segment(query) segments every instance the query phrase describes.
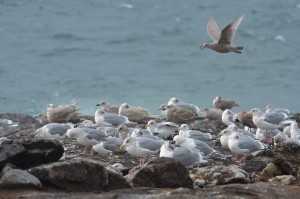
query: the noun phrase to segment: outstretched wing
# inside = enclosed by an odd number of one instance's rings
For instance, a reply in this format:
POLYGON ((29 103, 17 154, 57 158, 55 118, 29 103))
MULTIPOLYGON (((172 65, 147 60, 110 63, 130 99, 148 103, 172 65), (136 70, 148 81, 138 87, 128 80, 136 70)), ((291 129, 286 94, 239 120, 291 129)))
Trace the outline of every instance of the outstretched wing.
POLYGON ((210 18, 207 25, 207 31, 208 35, 212 38, 213 42, 216 43, 219 41, 221 34, 220 28, 219 27, 215 20, 212 18, 210 18))
POLYGON ((238 27, 242 21, 244 17, 244 15, 241 16, 234 21, 228 25, 222 30, 220 39, 218 43, 221 44, 231 44, 232 41, 234 37, 238 27))

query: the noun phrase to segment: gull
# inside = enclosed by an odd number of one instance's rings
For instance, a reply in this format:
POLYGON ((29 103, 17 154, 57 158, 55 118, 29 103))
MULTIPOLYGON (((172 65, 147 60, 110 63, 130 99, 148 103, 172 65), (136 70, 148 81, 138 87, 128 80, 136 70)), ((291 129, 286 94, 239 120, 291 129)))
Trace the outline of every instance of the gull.
POLYGON ((242 155, 242 158, 238 161, 236 162, 240 165, 238 166, 244 166, 245 164, 246 156, 248 156, 252 154, 253 152, 265 149, 265 146, 259 141, 254 139, 249 136, 243 135, 241 136, 238 132, 234 132, 229 136, 228 141, 228 146, 231 152, 235 154, 242 155))
POLYGON ((121 150, 123 148, 125 148, 128 153, 133 156, 138 157, 139 157, 140 161, 140 165, 144 165, 145 162, 147 158, 148 157, 154 154, 158 153, 161 147, 164 143, 166 141, 160 140, 156 140, 148 138, 142 137, 128 137, 122 142, 124 143, 120 146, 121 150))
POLYGON ((218 96, 213 100, 213 104, 216 109, 222 109, 220 110, 230 109, 236 106, 238 107, 239 106, 234 100, 228 99, 223 99, 219 96, 218 96))
POLYGON ((120 106, 119 111, 119 115, 122 115, 128 117, 129 120, 134 122, 138 122, 142 121, 146 119, 152 119, 156 118, 155 116, 151 115, 149 111, 148 110, 141 107, 135 106, 130 105, 126 103, 124 103, 120 106))
POLYGON ((63 140, 66 136, 67 130, 73 128, 73 125, 69 124, 55 123, 49 123, 51 124, 47 124, 40 128, 36 130, 35 135, 36 133, 35 138, 48 139, 59 140, 63 140))
MULTIPOLYGON (((78 143, 85 146, 84 153, 85 155, 88 146, 93 146, 99 143, 105 138, 107 137, 107 134, 103 131, 95 129, 84 127, 81 128, 79 127, 75 128, 69 129, 67 131, 67 135, 69 138, 73 138, 77 140, 78 143)), ((93 155, 93 149, 91 149, 91 155, 93 155)))
POLYGON ((275 108, 271 105, 270 104, 265 107, 266 111, 266 113, 284 113, 289 115, 290 114, 292 113, 287 109, 283 108, 275 108))
POLYGON ((9 127, 18 126, 19 122, 13 122, 12 120, 6 119, 0 119, 0 128, 3 127, 9 127))
POLYGON ((199 113, 200 110, 199 107, 193 104, 187 103, 180 101, 175 97, 172 97, 168 102, 167 106, 168 105, 176 105, 178 107, 186 109, 189 109, 197 113, 199 113))
POLYGON ((135 128, 131 134, 131 137, 144 137, 152 139, 160 139, 154 135, 149 131, 147 129, 143 129, 137 128, 136 130, 135 128))
POLYGON ((52 104, 48 104, 47 107, 47 118, 49 122, 54 123, 64 123, 68 122, 74 117, 78 116, 80 114, 76 111, 80 110, 78 109, 78 105, 79 101, 75 102, 75 103, 67 105, 61 105, 57 107, 56 106, 52 104))
POLYGON ((193 167, 193 166, 206 161, 204 161, 202 156, 200 152, 193 151, 186 148, 178 147, 174 146, 174 144, 170 143, 171 141, 163 144, 160 149, 160 157, 167 157, 172 158, 178 161, 179 161, 187 167, 193 167))
POLYGON ((211 109, 207 107, 202 108, 204 109, 200 109, 205 112, 205 118, 209 120, 220 120, 222 119, 222 115, 223 111, 219 109, 211 109))
POLYGON ((168 105, 167 108, 166 112, 166 116, 167 120, 178 124, 189 123, 197 119, 199 119, 199 115, 196 112, 189 109, 182 108, 178 107, 175 105, 168 105))
POLYGON ((225 109, 222 114, 222 117, 221 118, 223 123, 228 126, 231 124, 235 124, 233 120, 233 116, 236 114, 234 113, 228 109, 225 109))
POLYGON ((134 128, 130 128, 125 124, 121 124, 117 129, 116 136, 117 136, 122 140, 124 141, 128 136, 129 138, 132 132, 133 132, 134 128))
POLYGON ((109 137, 103 139, 103 141, 93 146, 93 150, 99 154, 101 155, 105 155, 111 153, 116 153, 121 151, 120 146, 122 145, 123 141, 119 138, 109 136, 109 137))
POLYGON ((257 128, 255 136, 255 140, 256 139, 264 143, 272 144, 273 142, 273 137, 277 135, 279 132, 279 130, 277 129, 270 130, 266 131, 268 130, 263 130, 259 128, 257 128))
POLYGON ((215 151, 212 147, 211 147, 205 142, 198 140, 182 136, 183 135, 176 135, 175 137, 174 135, 173 141, 176 143, 174 144, 183 148, 188 148, 188 149, 203 153, 205 156, 215 151))
POLYGON ((238 122, 242 123, 245 127, 251 128, 249 129, 256 128, 256 126, 253 122, 253 117, 252 113, 247 112, 243 111, 238 113, 233 116, 233 120, 234 122, 238 122))
POLYGON ((300 145, 300 131, 298 127, 298 125, 296 121, 292 121, 294 122, 291 122, 291 139, 294 139, 297 144, 300 145))
POLYGON ((157 109, 160 110, 163 117, 166 118, 166 110, 167 104, 161 104, 159 108, 157 109))
POLYGON ((125 123, 131 123, 127 117, 119 114, 106 112, 100 109, 97 109, 95 113, 95 121, 98 126, 118 126, 125 123))
POLYGON ((242 21, 244 17, 243 15, 242 15, 228 25, 221 31, 218 25, 214 19, 210 18, 207 25, 207 31, 208 35, 212 38, 213 42, 214 43, 204 43, 201 47, 201 49, 208 48, 220 53, 226 53, 230 52, 241 53, 244 47, 242 46, 232 46, 232 41, 234 37, 238 27, 242 21))
POLYGON ((146 126, 147 130, 148 130, 154 135, 158 136, 158 137, 167 139, 169 137, 175 135, 178 130, 178 126, 179 127, 176 123, 172 122, 164 122, 158 123, 154 120, 149 120, 146 126))
POLYGON ((119 106, 117 105, 112 105, 105 101, 102 101, 97 104, 96 105, 96 106, 100 106, 101 107, 100 109, 106 112, 114 113, 118 113, 119 109, 119 106))
POLYGON ((263 113, 259 108, 255 108, 250 111, 251 112, 253 116, 253 122, 256 126, 257 127, 264 130, 268 130, 277 129, 281 127, 286 123, 289 121, 285 121, 290 118, 284 113, 263 113))
POLYGON ((200 131, 194 130, 190 130, 189 126, 187 124, 183 124, 179 127, 180 131, 179 129, 179 135, 181 135, 185 137, 191 138, 202 141, 207 141, 212 140, 212 135, 209 133, 205 133, 200 131))

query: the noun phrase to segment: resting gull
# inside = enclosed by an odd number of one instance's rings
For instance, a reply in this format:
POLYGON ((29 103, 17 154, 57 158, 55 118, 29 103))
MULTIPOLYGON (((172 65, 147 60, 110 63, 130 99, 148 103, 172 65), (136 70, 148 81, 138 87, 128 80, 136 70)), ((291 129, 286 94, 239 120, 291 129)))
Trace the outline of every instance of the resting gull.
POLYGON ((165 139, 171 136, 175 135, 178 130, 178 125, 172 122, 164 122, 158 123, 154 120, 149 120, 146 126, 147 130, 149 130, 152 134, 157 136, 161 138, 165 138, 165 139))
POLYGON ((264 130, 268 130, 277 129, 281 127, 289 121, 285 121, 290 118, 284 113, 263 113, 259 108, 255 108, 250 111, 251 112, 253 116, 253 123, 259 128, 264 130))
POLYGON ((199 107, 193 104, 183 102, 178 100, 177 98, 173 97, 169 100, 167 105, 176 105, 178 107, 186 109, 189 109, 197 113, 199 113, 200 110, 199 107))
POLYGON ((222 109, 220 110, 230 109, 236 106, 238 107, 239 106, 234 100, 228 99, 223 99, 219 96, 218 96, 213 100, 213 104, 216 109, 222 109))
POLYGON ((122 145, 123 141, 119 138, 108 136, 110 137, 105 138, 99 143, 93 146, 94 151, 101 155, 105 155, 111 153, 117 153, 121 151, 120 146, 122 145))
POLYGON ((118 126, 125 123, 131 123, 127 117, 125 116, 114 113, 111 113, 100 110, 102 109, 97 109, 95 113, 95 121, 97 125, 102 126, 118 126))
POLYGON ((140 165, 143 165, 145 162, 147 157, 148 157, 154 154, 158 153, 161 147, 164 143, 166 141, 160 140, 156 140, 148 138, 142 137, 127 137, 124 141, 120 148, 122 148, 124 147, 129 154, 140 158, 140 165))
POLYGON ((144 137, 152 139, 159 139, 158 137, 154 135, 149 131, 147 129, 143 129, 137 128, 136 129, 135 128, 131 134, 131 137, 144 137))
POLYGON ((126 103, 124 103, 120 106, 119 110, 119 114, 124 116, 128 117, 129 120, 134 122, 138 122, 142 121, 146 119, 152 119, 156 118, 155 116, 151 115, 149 111, 148 110, 138 106, 133 106, 126 103))
POLYGON ((225 109, 222 114, 222 117, 221 118, 223 123, 228 126, 231 124, 235 124, 234 120, 233 122, 233 116, 236 114, 234 113, 228 109, 225 109))
POLYGON ((57 107, 52 104, 48 104, 47 109, 47 118, 50 123, 66 123, 70 121, 70 119, 79 115, 78 110, 78 105, 79 101, 76 102, 68 105, 61 105, 57 107))
POLYGON ((193 167, 193 166, 206 161, 204 161, 202 156, 200 152, 193 151, 186 148, 183 148, 174 146, 174 144, 170 143, 171 141, 163 144, 160 149, 160 157, 167 157, 175 159, 175 160, 179 161, 187 167, 193 167))
POLYGON ((209 133, 205 133, 200 131, 194 130, 190 130, 189 126, 187 124, 183 124, 179 127, 180 131, 179 129, 179 135, 181 135, 185 137, 191 138, 202 141, 208 141, 213 139, 211 134, 209 133))
POLYGON ((182 108, 178 107, 175 105, 168 105, 167 108, 166 112, 166 116, 167 120, 173 122, 177 124, 189 123, 195 120, 199 119, 198 113, 189 109, 182 108))
POLYGON ((207 107, 204 107, 204 108, 200 110, 204 111, 205 115, 205 118, 209 120, 220 120, 222 119, 222 115, 223 111, 219 109, 211 109, 207 107))
POLYGON ((205 156, 215 151, 212 147, 211 147, 205 142, 198 140, 186 137, 180 135, 176 135, 173 139, 176 145, 184 148, 188 148, 188 149, 197 151, 203 153, 205 156))
POLYGON ((0 128, 3 127, 9 127, 18 126, 19 122, 13 122, 12 120, 6 119, 0 119, 0 128))
POLYGON ((245 16, 241 16, 235 20, 228 25, 221 31, 218 25, 214 19, 210 18, 207 25, 207 31, 208 35, 212 38, 213 42, 214 43, 204 43, 201 47, 202 49, 207 48, 208 48, 220 53, 226 53, 230 52, 241 53, 244 47, 242 46, 232 46, 232 41, 234 37, 238 27, 242 21, 244 17, 245 16))
POLYGON ((42 127, 38 129, 37 129, 35 133, 36 133, 35 138, 48 139, 59 140, 63 140, 66 136, 67 130, 73 128, 73 125, 71 124, 53 123, 49 123, 51 124, 47 124, 42 127))
POLYGON ((100 106, 101 107, 100 109, 106 112, 115 113, 117 113, 118 115, 119 107, 118 105, 112 105, 105 101, 102 101, 97 104, 96 105, 96 106, 100 106))
POLYGON ((280 113, 291 114, 291 113, 288 109, 282 108, 275 108, 271 105, 268 105, 264 108, 266 109, 266 113, 280 113))
POLYGON ((242 123, 245 127, 251 128, 249 129, 256 128, 256 126, 253 122, 253 117, 252 113, 247 112, 243 111, 238 113, 233 116, 233 120, 234 122, 238 122, 242 123))

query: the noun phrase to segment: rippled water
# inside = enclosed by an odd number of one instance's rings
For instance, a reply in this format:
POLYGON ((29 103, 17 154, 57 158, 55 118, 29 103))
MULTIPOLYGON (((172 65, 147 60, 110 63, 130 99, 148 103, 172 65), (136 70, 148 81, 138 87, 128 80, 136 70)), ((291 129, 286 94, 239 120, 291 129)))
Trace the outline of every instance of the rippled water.
POLYGON ((99 100, 106 100, 113 104, 127 103, 148 108, 151 112, 156 113, 159 105, 174 96, 184 101, 196 104, 200 107, 211 106, 213 98, 218 95, 236 100, 241 106, 241 110, 257 107, 263 107, 268 104, 291 109, 299 113, 299 71, 300 1, 295 0, 263 1, 259 0, 245 1, 234 0, 230 1, 168 0, 125 0, 0 0, 0 109, 0 113, 15 112, 35 115, 46 111, 47 103, 66 104, 74 100, 80 100, 81 113, 93 115, 99 100), (246 45, 243 54, 219 54, 207 49, 200 50, 199 45, 210 40, 206 32, 206 26, 208 18, 213 16, 221 28, 244 13, 245 17, 237 32, 234 43, 246 45))

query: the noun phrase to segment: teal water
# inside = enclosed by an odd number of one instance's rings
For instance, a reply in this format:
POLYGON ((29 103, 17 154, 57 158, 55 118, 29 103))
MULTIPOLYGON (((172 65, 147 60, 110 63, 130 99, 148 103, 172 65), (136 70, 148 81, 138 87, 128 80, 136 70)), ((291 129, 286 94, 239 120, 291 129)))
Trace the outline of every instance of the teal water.
POLYGON ((196 104, 201 108, 205 106, 211 107, 213 98, 218 95, 236 100, 241 106, 238 110, 247 110, 254 107, 264 107, 268 104, 291 109, 295 112, 300 112, 299 101, 300 47, 299 43, 300 27, 300 1, 292 0, 265 1, 257 0, 246 1, 232 0, 227 1, 193 0, 72 0, 0 0, 0 113, 13 112, 35 115, 46 112, 47 103, 60 104, 67 104, 74 100, 80 100, 81 113, 93 115, 96 109, 95 105, 103 99, 113 104, 127 103, 145 107, 155 114, 158 106, 174 96, 183 101, 196 104), (246 15, 237 32, 233 43, 245 45, 244 54, 219 54, 208 49, 200 50, 199 46, 203 43, 211 41, 206 32, 207 20, 211 17, 215 18, 221 28, 244 13, 246 15))

